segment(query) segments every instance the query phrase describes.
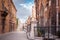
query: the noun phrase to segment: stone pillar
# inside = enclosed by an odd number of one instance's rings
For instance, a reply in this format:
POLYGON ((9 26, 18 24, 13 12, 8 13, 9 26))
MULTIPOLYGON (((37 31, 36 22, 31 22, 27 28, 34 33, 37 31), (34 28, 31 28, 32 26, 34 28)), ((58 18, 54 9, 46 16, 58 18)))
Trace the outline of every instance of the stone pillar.
POLYGON ((35 31, 34 33, 35 28, 33 28, 37 26, 37 25, 36 21, 32 21, 31 23, 31 27, 30 38, 33 39, 34 39, 34 37, 35 31))

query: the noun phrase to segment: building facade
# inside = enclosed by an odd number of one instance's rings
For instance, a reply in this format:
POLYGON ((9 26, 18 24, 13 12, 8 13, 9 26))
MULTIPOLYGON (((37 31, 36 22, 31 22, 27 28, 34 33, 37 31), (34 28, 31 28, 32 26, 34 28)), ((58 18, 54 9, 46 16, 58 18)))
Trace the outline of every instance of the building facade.
POLYGON ((38 22, 37 23, 38 26, 36 27, 50 27, 51 32, 54 34, 57 32, 55 31, 59 31, 60 27, 59 29, 60 23, 59 19, 60 21, 60 11, 59 13, 60 9, 60 0, 35 0, 36 10, 36 18, 38 22), (53 31, 52 32, 52 30, 53 30, 53 31))
POLYGON ((27 20, 27 31, 30 32, 31 30, 31 16, 29 16, 27 20))
POLYGON ((12 0, 0 0, 0 33, 4 33, 8 32, 13 31, 16 29, 16 11, 17 11, 14 5, 12 0))
POLYGON ((36 20, 36 10, 35 10, 35 5, 32 6, 32 17, 31 17, 31 31, 30 31, 30 37, 31 37, 31 39, 34 39, 34 36, 36 36, 37 35, 37 20, 36 20), (34 35, 35 34, 35 35, 34 35))

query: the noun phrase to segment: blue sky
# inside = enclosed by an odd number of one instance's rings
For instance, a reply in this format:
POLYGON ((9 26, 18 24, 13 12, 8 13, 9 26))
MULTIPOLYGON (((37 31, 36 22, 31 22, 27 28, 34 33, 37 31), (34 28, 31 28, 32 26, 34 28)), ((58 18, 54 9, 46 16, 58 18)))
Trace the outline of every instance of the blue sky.
POLYGON ((29 15, 30 16, 32 13, 32 7, 34 4, 33 5, 34 1, 35 0, 13 0, 14 3, 16 7, 17 11, 16 15, 18 19, 19 17, 19 19, 23 24, 25 22, 29 15))

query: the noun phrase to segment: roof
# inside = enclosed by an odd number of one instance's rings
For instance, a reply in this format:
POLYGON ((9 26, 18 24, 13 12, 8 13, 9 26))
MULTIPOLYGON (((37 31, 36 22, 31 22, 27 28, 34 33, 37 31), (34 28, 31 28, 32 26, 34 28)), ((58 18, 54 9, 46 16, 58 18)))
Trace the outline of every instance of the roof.
POLYGON ((12 0, 11 1, 11 2, 13 5, 13 7, 15 8, 16 12, 17 10, 12 0))

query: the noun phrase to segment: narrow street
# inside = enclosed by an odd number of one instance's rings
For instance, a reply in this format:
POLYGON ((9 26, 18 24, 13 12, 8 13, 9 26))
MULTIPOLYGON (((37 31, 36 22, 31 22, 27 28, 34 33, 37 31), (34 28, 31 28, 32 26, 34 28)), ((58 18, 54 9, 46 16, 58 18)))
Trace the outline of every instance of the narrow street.
POLYGON ((0 40, 28 40, 26 36, 26 34, 23 30, 22 32, 14 32, 8 33, 1 35, 0 36, 0 40))
POLYGON ((0 0, 0 40, 60 40, 60 0, 0 0))

